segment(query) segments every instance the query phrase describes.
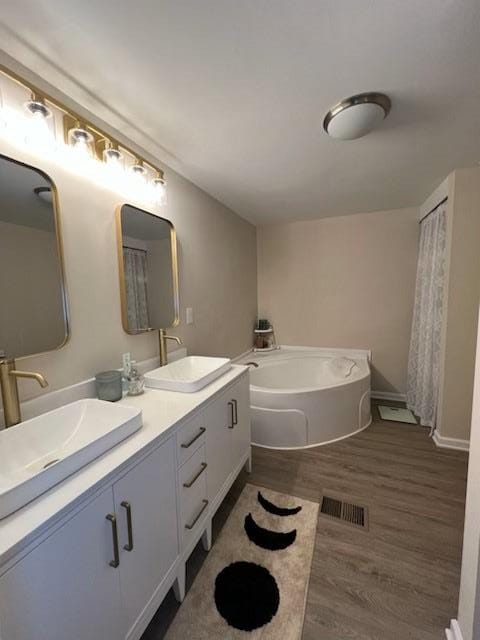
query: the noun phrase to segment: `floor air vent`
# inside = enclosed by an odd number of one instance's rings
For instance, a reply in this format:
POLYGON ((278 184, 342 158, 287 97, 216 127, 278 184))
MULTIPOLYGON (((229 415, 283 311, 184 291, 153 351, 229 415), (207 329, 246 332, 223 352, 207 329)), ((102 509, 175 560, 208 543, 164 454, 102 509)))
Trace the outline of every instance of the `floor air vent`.
POLYGON ((328 496, 323 496, 320 511, 324 515, 335 518, 352 525, 366 529, 368 528, 368 512, 366 507, 358 505, 328 496))

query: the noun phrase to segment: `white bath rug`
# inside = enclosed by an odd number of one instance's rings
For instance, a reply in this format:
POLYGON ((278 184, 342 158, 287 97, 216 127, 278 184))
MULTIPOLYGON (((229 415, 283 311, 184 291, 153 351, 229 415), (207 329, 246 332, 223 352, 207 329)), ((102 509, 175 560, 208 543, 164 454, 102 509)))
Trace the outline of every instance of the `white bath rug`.
POLYGON ((382 420, 400 422, 412 424, 417 424, 417 420, 411 410, 404 408, 391 406, 379 405, 378 406, 379 413, 382 420))
POLYGON ((280 640, 301 640, 308 584, 316 532, 319 504, 247 484, 165 636, 165 640, 280 640))

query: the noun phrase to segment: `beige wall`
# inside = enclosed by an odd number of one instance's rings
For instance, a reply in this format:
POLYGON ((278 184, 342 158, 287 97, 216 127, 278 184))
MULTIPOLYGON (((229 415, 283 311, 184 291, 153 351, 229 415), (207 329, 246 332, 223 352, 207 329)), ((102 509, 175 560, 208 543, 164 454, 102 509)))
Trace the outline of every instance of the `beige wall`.
POLYGON ((372 349, 373 371, 372 390, 405 393, 407 364, 414 294, 419 230, 417 208, 406 209, 362 214, 267 226, 258 229, 258 279, 259 315, 269 318, 275 326, 277 340, 282 344, 372 349))
MULTIPOLYGON (((158 354, 157 335, 128 336, 122 329, 121 320, 114 210, 123 200, 118 194, 47 161, 41 161, 2 142, 1 153, 41 168, 49 174, 58 187, 66 266, 66 277, 71 313, 71 340, 62 350, 21 360, 21 367, 43 372, 50 383, 49 392, 93 376, 98 371, 121 366, 121 354, 129 350, 138 362, 158 354)), ((166 170, 169 203, 165 215, 175 223, 179 242, 181 324, 173 333, 182 337, 190 353, 234 356, 248 349, 252 342, 252 328, 256 315, 257 302, 256 283, 256 232, 254 227, 176 173, 166 170), (194 325, 186 326, 184 320, 187 305, 194 308, 194 325)), ((23 399, 37 395, 42 391, 31 381, 18 382, 23 399)), ((143 202, 130 202, 136 206, 147 208, 143 202)))
POLYGON ((443 360, 440 384, 439 404, 437 425, 439 433, 442 437, 469 440, 471 414, 480 286, 480 168, 456 170, 449 178, 449 189, 447 243, 448 258, 447 265, 447 282, 444 311, 443 360))
POLYGON ((146 242, 147 259, 147 288, 148 310, 150 326, 155 327, 164 327, 170 325, 175 315, 174 294, 174 290, 172 272, 172 262, 171 241, 170 237, 159 240, 146 242), (162 278, 156 277, 157 274, 163 274, 166 276, 162 278))
POLYGON ((21 225, 0 222, 0 351, 4 351, 7 357, 13 357, 28 353, 37 353, 54 348, 63 343, 66 330, 64 320, 64 314, 57 246, 55 233, 21 225), (30 312, 33 305, 36 313, 30 312), (13 281, 18 286, 12 287, 13 281))

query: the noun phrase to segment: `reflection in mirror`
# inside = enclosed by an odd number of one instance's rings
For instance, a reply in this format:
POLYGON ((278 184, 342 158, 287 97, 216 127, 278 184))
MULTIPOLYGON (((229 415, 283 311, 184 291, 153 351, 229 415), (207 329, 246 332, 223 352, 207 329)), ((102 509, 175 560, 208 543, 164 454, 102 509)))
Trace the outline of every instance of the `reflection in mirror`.
POLYGON ((56 206, 56 194, 54 185, 47 175, 34 168, 0 156, 0 357, 15 358, 49 351, 63 346, 68 336, 68 322, 59 227, 56 206))
POLYGON ((123 205, 117 213, 117 236, 119 251, 120 280, 122 301, 122 318, 124 329, 131 334, 171 327, 178 325, 178 284, 175 230, 171 222, 165 219, 129 205, 123 205))

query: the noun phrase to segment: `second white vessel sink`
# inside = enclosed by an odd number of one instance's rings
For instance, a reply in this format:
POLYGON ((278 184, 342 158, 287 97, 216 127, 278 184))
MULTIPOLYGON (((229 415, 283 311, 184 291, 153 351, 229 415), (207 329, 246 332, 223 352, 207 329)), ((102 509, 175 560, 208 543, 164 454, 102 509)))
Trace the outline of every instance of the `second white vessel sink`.
POLYGON ((7 516, 29 502, 113 447, 142 426, 142 413, 139 409, 94 399, 84 399, 64 406, 0 432, 0 518, 7 516))
POLYGON ((231 368, 231 360, 226 358, 195 356, 189 356, 175 361, 162 367, 157 368, 145 374, 145 383, 147 387, 156 388, 166 390, 185 392, 195 392, 201 389, 223 374, 231 368))

